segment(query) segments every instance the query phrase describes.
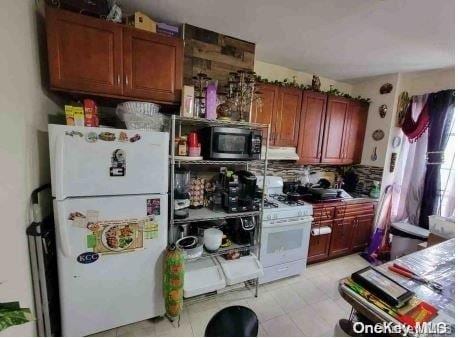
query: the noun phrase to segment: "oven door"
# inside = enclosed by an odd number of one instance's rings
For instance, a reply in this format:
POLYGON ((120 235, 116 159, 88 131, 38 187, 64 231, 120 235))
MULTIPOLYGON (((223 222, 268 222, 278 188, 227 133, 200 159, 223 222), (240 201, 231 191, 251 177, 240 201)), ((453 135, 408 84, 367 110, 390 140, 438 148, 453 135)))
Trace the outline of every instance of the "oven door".
POLYGON ((251 145, 252 131, 247 129, 217 127, 213 129, 212 138, 212 157, 216 159, 233 159, 238 160, 251 159, 251 152, 250 147, 251 145))
POLYGON ((263 222, 261 241, 261 251, 260 256, 262 265, 265 267, 281 264, 307 258, 311 226, 312 217, 307 217, 293 221, 281 223, 270 224, 270 222, 263 222))

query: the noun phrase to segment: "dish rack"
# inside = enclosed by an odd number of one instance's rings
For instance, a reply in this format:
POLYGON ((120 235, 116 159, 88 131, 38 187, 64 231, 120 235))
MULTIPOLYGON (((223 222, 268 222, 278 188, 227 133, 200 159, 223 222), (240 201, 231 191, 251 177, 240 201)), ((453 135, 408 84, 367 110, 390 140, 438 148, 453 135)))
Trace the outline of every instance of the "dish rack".
MULTIPOLYGON (((189 217, 185 219, 174 219, 174 188, 175 168, 186 167, 194 171, 210 171, 223 166, 229 166, 233 168, 249 170, 250 163, 260 162, 263 169, 262 177, 265 177, 267 169, 267 151, 270 134, 270 124, 262 124, 232 121, 210 120, 199 118, 192 118, 172 115, 170 121, 170 176, 169 243, 174 243, 175 228, 183 223, 190 223, 209 220, 218 220, 252 216, 256 218, 256 228, 253 242, 248 245, 241 245, 233 244, 227 248, 220 248, 217 252, 211 253, 204 252, 201 257, 185 262, 185 286, 184 293, 186 303, 192 303, 207 299, 218 294, 246 289, 253 291, 255 298, 258 294, 259 279, 262 275, 262 267, 259 262, 262 217, 264 205, 263 198, 259 211, 252 211, 233 213, 227 213, 221 210, 213 210, 204 207, 200 209, 190 209, 189 217), (218 126, 233 127, 259 130, 263 130, 263 148, 265 152, 262 160, 246 161, 221 161, 197 160, 187 161, 175 157, 175 137, 182 137, 182 130, 194 130, 208 126, 218 126), (247 249, 251 254, 234 260, 226 260, 221 257, 230 251, 247 252, 247 249), (249 273, 244 274, 245 265, 250 263, 250 259, 252 268, 249 273), (187 288, 186 283, 193 283, 195 288, 187 288)), ((265 190, 265 179, 264 183, 263 190, 265 190)))

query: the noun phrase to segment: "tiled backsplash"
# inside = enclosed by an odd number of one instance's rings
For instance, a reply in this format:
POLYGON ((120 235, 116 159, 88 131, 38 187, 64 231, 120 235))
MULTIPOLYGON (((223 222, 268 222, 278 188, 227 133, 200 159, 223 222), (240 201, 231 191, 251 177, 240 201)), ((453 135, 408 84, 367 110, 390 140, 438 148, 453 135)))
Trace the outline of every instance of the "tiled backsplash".
POLYGON ((383 168, 379 167, 363 165, 354 165, 352 167, 355 173, 358 175, 359 179, 358 183, 356 187, 356 193, 366 194, 367 195, 372 187, 374 181, 381 182, 383 174, 383 168))
MULTIPOLYGON (((297 181, 302 175, 303 171, 306 166, 298 164, 293 161, 277 161, 273 160, 268 162, 267 172, 266 175, 273 176, 278 176, 282 177, 284 181, 297 181)), ((356 193, 367 194, 373 185, 373 181, 381 181, 383 173, 383 168, 361 165, 353 165, 352 167, 354 171, 359 177, 359 181, 356 189, 356 193)), ((340 166, 318 165, 309 165, 309 172, 317 172, 316 177, 327 176, 330 174, 335 178, 339 176, 344 168, 340 166)), ((250 167, 251 171, 258 175, 262 175, 263 168, 261 164, 255 164, 250 167)), ((348 165, 345 169, 349 168, 348 165)))

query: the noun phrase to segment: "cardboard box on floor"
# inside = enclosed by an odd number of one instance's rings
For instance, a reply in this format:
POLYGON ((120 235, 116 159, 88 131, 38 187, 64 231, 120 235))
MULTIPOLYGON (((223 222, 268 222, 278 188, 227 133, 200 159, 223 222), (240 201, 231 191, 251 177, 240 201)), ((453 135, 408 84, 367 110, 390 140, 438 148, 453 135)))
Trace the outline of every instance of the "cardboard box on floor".
POLYGON ((447 240, 449 240, 448 239, 432 233, 430 233, 428 237, 427 244, 428 242, 428 247, 433 245, 438 244, 447 240))
POLYGON ((428 237, 427 241, 419 243, 417 246, 417 250, 422 250, 426 248, 443 242, 449 239, 439 236, 435 234, 430 233, 428 237))

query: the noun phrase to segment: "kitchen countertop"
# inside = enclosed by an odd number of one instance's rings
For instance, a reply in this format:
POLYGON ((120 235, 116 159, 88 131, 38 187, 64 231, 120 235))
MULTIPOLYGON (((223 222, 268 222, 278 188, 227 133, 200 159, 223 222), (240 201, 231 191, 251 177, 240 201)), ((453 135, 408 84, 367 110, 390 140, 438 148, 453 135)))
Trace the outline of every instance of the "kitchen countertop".
POLYGON ((348 199, 344 199, 339 201, 314 201, 306 200, 306 202, 312 204, 313 207, 327 207, 325 206, 333 207, 342 205, 347 204, 351 204, 372 203, 377 203, 379 199, 376 199, 372 198, 368 196, 366 197, 356 197, 348 199))

